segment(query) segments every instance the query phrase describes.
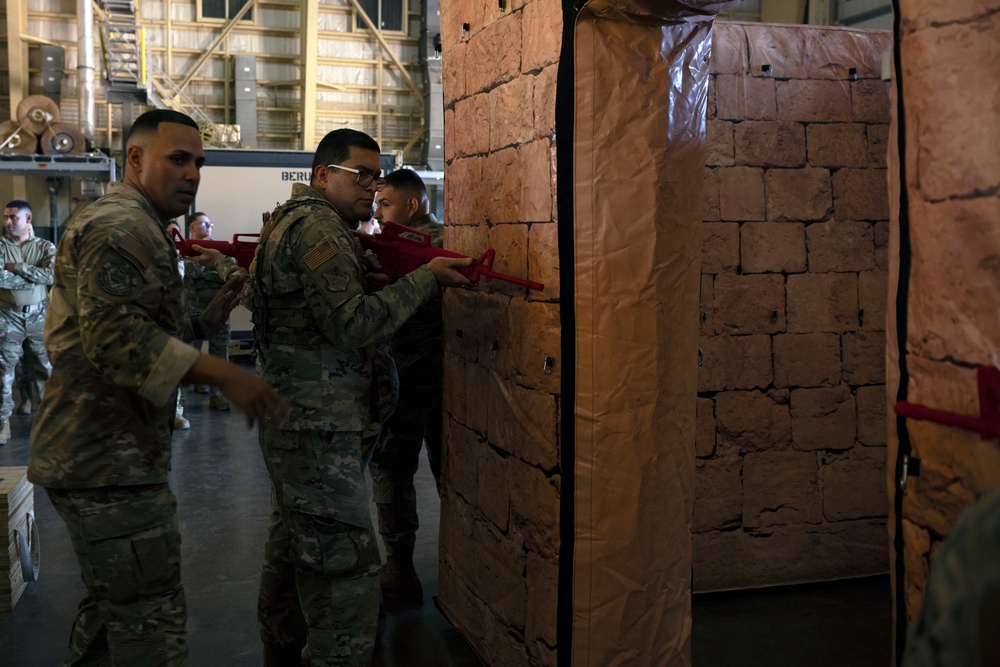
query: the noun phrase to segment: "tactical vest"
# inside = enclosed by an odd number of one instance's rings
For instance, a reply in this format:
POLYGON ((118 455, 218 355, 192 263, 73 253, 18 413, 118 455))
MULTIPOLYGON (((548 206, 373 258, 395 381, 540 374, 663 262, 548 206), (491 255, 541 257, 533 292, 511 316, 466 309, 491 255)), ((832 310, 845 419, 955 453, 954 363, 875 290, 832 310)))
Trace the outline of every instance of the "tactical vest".
POLYGON ((326 340, 317 329, 303 292, 284 294, 280 300, 267 296, 274 293, 271 268, 282 237, 293 225, 306 218, 316 210, 314 202, 290 200, 276 207, 274 211, 263 215, 264 222, 256 253, 250 267, 250 273, 255 285, 252 314, 255 342, 258 353, 263 354, 274 333, 274 322, 281 322, 281 342, 288 345, 307 346, 322 344, 326 340))

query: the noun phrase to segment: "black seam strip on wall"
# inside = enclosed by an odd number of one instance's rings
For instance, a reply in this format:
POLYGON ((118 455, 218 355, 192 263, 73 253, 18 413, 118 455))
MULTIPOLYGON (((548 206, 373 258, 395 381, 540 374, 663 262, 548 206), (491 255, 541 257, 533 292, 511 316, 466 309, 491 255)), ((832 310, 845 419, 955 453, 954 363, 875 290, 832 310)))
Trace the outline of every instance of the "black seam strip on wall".
POLYGON ((575 391, 576 375, 574 261, 573 173, 574 103, 575 90, 574 55, 575 49, 574 34, 576 17, 586 0, 563 0, 563 22, 562 41, 557 76, 555 109, 558 231, 558 247, 560 274, 561 376, 560 462, 561 478, 556 626, 557 667, 571 667, 572 661, 573 617, 573 570, 575 535, 574 495, 575 491, 575 391))
MULTIPOLYGON (((906 401, 908 390, 907 337, 908 290, 911 268, 911 247, 908 218, 908 196, 906 178, 906 142, 900 38, 900 0, 892 0, 892 8, 894 13, 893 32, 894 83, 896 87, 897 136, 899 195, 898 227, 899 243, 898 283, 895 306, 899 378, 897 401, 906 401)), ((895 552, 895 659, 897 665, 901 665, 906 641, 905 545, 903 534, 903 496, 901 484, 904 480, 905 468, 904 463, 912 450, 905 418, 897 415, 896 422, 898 446, 894 469, 894 535, 893 544, 895 552)))

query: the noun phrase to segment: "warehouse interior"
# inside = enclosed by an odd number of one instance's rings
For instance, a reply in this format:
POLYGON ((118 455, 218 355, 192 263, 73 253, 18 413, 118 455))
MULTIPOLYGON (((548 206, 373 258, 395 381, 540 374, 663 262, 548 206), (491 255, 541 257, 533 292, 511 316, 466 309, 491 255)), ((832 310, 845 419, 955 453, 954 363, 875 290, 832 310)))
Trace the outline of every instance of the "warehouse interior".
MULTIPOLYGON (((921 611, 929 567, 962 510, 974 501, 975 435, 894 416, 897 398, 967 414, 977 412, 976 367, 994 365, 1000 332, 987 302, 995 293, 998 158, 987 154, 977 118, 996 113, 996 85, 962 86, 962 80, 996 81, 997 15, 904 0, 687 0, 656 10, 639 1, 460 0, 9 0, 0 14, 0 104, 11 116, 0 125, 0 197, 32 201, 38 234, 57 242, 68 217, 120 177, 123 130, 146 108, 175 108, 197 119, 210 158, 201 187, 224 236, 249 231, 300 176, 317 141, 336 127, 361 129, 381 143, 384 170, 409 165, 428 180, 449 248, 472 256, 496 247, 498 270, 546 283, 541 293, 495 283, 445 294, 445 477, 439 493, 422 460, 417 568, 427 593, 423 607, 384 610, 376 655, 377 665, 888 665, 900 660, 907 628, 921 611), (233 185, 212 178, 212 155, 257 195, 224 205, 233 185), (942 223, 955 227, 946 243, 935 239, 942 223), (968 130, 958 139, 942 119, 968 130)), ((267 478, 255 440, 237 414, 214 413, 191 396, 191 431, 175 432, 171 485, 180 502, 192 664, 260 665, 254 607, 267 512, 267 478)), ((39 488, 33 502, 42 562, 37 582, 21 582, 15 609, 0 613, 0 645, 13 664, 57 664, 83 587, 63 526, 39 488)), ((31 417, 13 417, 13 439, 0 448, 0 468, 26 465, 31 417)), ((236 312, 233 343, 248 336, 249 318, 236 312)))

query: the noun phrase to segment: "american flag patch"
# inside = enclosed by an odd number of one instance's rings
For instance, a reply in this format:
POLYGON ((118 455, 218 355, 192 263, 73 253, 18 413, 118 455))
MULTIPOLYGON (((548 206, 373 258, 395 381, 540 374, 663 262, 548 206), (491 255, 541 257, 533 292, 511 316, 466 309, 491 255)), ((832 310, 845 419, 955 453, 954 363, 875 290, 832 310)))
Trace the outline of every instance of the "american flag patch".
POLYGON ((320 266, 337 254, 336 248, 332 242, 328 240, 324 240, 304 256, 303 261, 310 270, 313 270, 320 266))
POLYGON ((141 271, 152 264, 152 259, 149 250, 137 239, 133 235, 126 234, 121 237, 119 247, 124 253, 141 271))

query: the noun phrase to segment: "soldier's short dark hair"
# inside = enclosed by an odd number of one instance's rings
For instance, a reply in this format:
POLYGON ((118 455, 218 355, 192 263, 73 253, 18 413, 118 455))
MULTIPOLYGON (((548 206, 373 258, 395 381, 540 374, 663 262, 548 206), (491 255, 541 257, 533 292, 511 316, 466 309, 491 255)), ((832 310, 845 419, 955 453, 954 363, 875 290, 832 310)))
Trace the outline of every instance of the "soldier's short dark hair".
POLYGON ((315 152, 312 168, 313 178, 315 178, 315 168, 321 165, 338 164, 346 160, 352 147, 381 153, 379 144, 370 136, 362 132, 351 129, 343 128, 330 132, 322 139, 315 152))
POLYGON ((130 129, 126 141, 127 147, 135 136, 148 133, 156 132, 160 123, 174 123, 184 125, 200 130, 196 122, 189 115, 170 109, 155 109, 144 113, 135 120, 130 129))
POLYGON ((21 211, 26 210, 29 214, 33 214, 33 210, 30 204, 24 200, 18 199, 10 201, 6 204, 5 208, 12 209, 16 209, 17 211, 21 211))
POLYGON ((186 219, 186 223, 189 225, 199 217, 208 217, 206 213, 199 211, 189 214, 186 219))
POLYGON ((386 186, 391 187, 405 195, 419 197, 427 195, 425 184, 417 173, 411 169, 406 168, 402 168, 394 171, 386 176, 386 186))

